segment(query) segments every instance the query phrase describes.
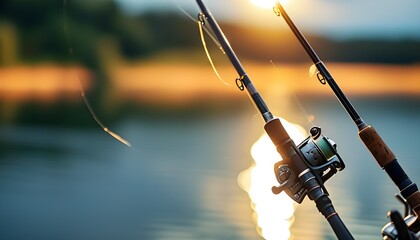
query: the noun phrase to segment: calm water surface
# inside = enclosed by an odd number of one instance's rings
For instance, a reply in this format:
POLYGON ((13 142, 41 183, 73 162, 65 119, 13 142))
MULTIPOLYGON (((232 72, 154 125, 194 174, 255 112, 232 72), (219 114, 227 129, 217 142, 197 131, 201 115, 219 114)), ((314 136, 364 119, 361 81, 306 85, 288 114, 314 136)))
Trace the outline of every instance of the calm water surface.
MULTIPOLYGON (((263 121, 253 112, 211 115, 204 117, 146 120, 139 118, 122 119, 113 129, 132 143, 133 148, 128 148, 97 129, 61 129, 53 127, 1 126, 0 134, 0 239, 236 239, 260 239, 253 218, 253 212, 248 194, 239 188, 237 181, 239 173, 250 166, 253 161, 249 153, 250 148, 262 133, 263 121)), ((315 123, 321 126, 325 134, 336 142, 341 156, 347 164, 346 168, 326 184, 336 208, 356 239, 381 239, 380 230, 387 221, 386 212, 392 208, 403 209, 393 196, 398 191, 389 178, 379 167, 358 139, 356 128, 335 100, 302 101, 306 108, 315 115, 315 123)), ((364 119, 376 128, 392 149, 409 175, 415 182, 420 183, 420 166, 416 150, 420 145, 416 140, 420 133, 420 103, 419 99, 391 100, 380 99, 368 100, 354 101, 364 119)), ((313 203, 306 200, 297 208, 292 228, 292 239, 335 239, 329 225, 317 211, 313 203)), ((288 120, 300 122, 299 113, 295 113, 296 117, 288 120)), ((301 121, 305 128, 311 125, 301 121)))

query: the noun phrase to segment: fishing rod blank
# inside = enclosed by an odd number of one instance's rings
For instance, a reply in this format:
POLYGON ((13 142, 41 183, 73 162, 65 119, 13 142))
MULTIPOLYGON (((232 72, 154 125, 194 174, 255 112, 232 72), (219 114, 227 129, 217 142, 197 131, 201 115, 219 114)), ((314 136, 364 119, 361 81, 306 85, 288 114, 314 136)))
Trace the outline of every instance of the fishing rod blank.
POLYGON ((318 70, 318 79, 327 83, 331 88, 358 128, 360 137, 363 142, 379 164, 387 173, 399 189, 401 194, 407 201, 414 213, 420 218, 420 192, 419 192, 416 184, 411 181, 398 162, 395 156, 373 127, 365 123, 345 95, 341 90, 324 64, 315 52, 311 46, 290 18, 278 0, 274 8, 275 13, 279 16, 281 15, 284 19, 307 53, 315 65, 318 70))
POLYGON ((324 216, 330 224, 338 239, 349 240, 354 239, 334 208, 323 183, 338 171, 344 169, 344 163, 336 152, 336 144, 326 137, 321 135, 321 129, 317 127, 312 128, 310 132, 312 135, 297 146, 289 136, 281 122, 278 118, 274 118, 261 96, 245 71, 222 31, 213 16, 201 0, 196 0, 202 12, 199 15, 199 23, 204 24, 208 22, 215 35, 232 64, 235 68, 240 77, 237 80, 238 87, 242 90, 246 89, 257 108, 261 114, 265 122, 264 128, 276 147, 278 152, 285 159, 275 164, 274 169, 275 174, 280 185, 272 188, 273 193, 277 194, 284 190, 295 202, 301 203, 306 195, 315 202, 318 209, 324 216))

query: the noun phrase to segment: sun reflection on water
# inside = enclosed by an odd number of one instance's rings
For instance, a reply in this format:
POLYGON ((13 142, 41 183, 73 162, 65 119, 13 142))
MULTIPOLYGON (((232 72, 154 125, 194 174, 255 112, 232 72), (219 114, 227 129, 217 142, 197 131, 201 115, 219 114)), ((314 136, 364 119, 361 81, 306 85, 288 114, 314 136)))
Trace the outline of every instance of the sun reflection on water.
MULTIPOLYGON (((274 163, 280 161, 281 157, 277 152, 274 145, 266 134, 263 134, 254 144, 251 149, 251 154, 255 162, 251 167, 241 173, 238 178, 238 182, 241 188, 247 192, 252 202, 252 206, 254 211, 254 220, 258 226, 259 234, 265 239, 270 239, 285 240, 290 239, 291 235, 290 229, 294 221, 294 214, 296 206, 294 202, 283 192, 278 195, 274 195, 271 191, 271 186, 278 185, 273 170, 274 163)), ((302 141, 306 135, 306 131, 300 126, 280 119, 290 136, 296 143, 302 141)))

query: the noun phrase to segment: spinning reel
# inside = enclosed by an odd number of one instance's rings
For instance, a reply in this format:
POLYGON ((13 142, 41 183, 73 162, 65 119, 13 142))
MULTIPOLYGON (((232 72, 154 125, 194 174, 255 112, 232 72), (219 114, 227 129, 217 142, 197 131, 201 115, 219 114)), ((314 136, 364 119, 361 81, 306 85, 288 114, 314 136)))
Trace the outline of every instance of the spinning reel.
POLYGON ((420 239, 420 225, 417 220, 417 216, 414 215, 411 208, 408 204, 400 195, 396 195, 397 199, 405 206, 404 217, 396 210, 392 210, 388 212, 388 216, 391 221, 383 227, 382 231, 382 235, 384 240, 416 240, 420 239))
MULTIPOLYGON (((330 138, 321 135, 321 128, 317 127, 313 127, 310 131, 310 136, 297 146, 306 164, 320 183, 325 193, 328 193, 326 189, 323 185, 323 183, 333 176, 338 171, 345 169, 345 164, 336 151, 336 145, 330 138)), ((307 194, 307 190, 299 180, 292 166, 281 161, 279 161, 274 165, 274 169, 277 180, 280 184, 280 186, 273 186, 272 190, 274 194, 278 194, 283 191, 287 193, 289 197, 298 203, 301 203, 307 194)))

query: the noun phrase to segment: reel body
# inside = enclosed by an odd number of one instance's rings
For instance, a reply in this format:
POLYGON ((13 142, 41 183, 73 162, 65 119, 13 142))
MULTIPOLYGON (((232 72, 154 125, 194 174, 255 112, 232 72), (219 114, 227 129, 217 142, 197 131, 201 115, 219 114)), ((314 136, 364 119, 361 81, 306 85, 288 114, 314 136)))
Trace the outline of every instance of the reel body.
MULTIPOLYGON (((310 131, 310 136, 297 146, 306 164, 320 183, 324 183, 336 173, 344 169, 345 165, 343 161, 336 151, 336 145, 332 140, 325 136, 321 135, 321 128, 317 127, 313 127, 310 131)), ((307 191, 299 180, 297 173, 293 170, 293 166, 290 166, 282 161, 278 161, 274 166, 274 170, 278 183, 279 181, 280 186, 274 186, 272 189, 273 193, 278 194, 282 191, 286 192, 288 196, 298 203, 302 202, 306 195, 307 191)), ((323 190, 327 193, 325 187, 321 184, 323 190)))

